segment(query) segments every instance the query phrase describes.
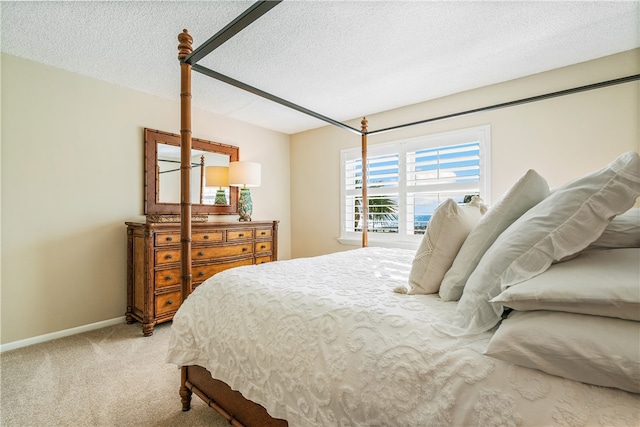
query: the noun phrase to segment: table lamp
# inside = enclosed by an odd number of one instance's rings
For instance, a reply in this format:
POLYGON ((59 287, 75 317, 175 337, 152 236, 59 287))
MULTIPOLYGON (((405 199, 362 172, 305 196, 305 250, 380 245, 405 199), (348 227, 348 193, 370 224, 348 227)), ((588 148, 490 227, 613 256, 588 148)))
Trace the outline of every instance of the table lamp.
POLYGON ((252 207, 252 201, 250 191, 248 187, 258 187, 261 183, 261 164, 254 162, 238 161, 229 163, 229 183, 231 186, 240 187, 240 193, 238 203, 238 207, 239 221, 251 221, 252 207))
POLYGON ((218 187, 215 198, 214 205, 227 205, 225 190, 223 188, 229 187, 229 168, 225 166, 207 166, 205 170, 205 187, 218 187))

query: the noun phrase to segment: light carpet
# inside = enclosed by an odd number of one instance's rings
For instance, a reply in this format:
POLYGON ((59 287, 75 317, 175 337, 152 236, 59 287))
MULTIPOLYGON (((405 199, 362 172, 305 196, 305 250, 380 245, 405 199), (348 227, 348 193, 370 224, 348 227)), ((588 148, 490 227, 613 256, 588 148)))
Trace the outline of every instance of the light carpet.
POLYGON ((226 421, 194 395, 190 412, 182 412, 179 394, 180 370, 164 361, 169 339, 170 322, 156 326, 153 336, 143 338, 140 324, 121 324, 2 353, 0 357, 0 394, 1 398, 0 425, 8 427, 91 426, 229 426, 226 421))

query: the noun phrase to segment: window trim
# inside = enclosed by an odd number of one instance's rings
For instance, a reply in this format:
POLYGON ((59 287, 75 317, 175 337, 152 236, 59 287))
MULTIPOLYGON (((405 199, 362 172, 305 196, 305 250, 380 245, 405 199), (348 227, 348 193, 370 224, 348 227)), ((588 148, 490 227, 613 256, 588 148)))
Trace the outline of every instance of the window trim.
MULTIPOLYGON (((407 193, 406 172, 406 152, 418 149, 427 149, 478 141, 480 151, 479 162, 480 174, 479 183, 480 193, 484 202, 490 206, 491 199, 491 126, 487 124, 472 127, 426 135, 405 139, 376 144, 370 144, 368 148, 368 156, 377 156, 384 153, 399 152, 404 159, 399 166, 400 180, 398 190, 400 198, 405 198, 407 193)), ((362 245, 362 232, 346 232, 346 214, 345 201, 347 195, 345 187, 346 183, 345 163, 349 160, 361 158, 362 154, 359 147, 340 150, 340 235, 337 239, 341 244, 357 246, 362 245)), ((400 232, 396 233, 374 233, 368 232, 369 246, 393 247, 414 249, 420 244, 423 234, 407 235, 400 232)), ((406 203, 402 203, 399 207, 398 217, 402 218, 406 216, 406 203)))

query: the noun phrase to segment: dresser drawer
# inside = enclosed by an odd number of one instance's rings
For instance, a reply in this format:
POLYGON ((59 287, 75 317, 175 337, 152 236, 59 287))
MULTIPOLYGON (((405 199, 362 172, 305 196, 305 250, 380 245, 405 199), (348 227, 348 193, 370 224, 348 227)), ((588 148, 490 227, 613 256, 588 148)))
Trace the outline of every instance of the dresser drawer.
POLYGON ((180 268, 173 268, 171 269, 159 270, 155 272, 155 287, 158 288, 177 285, 181 283, 181 273, 180 268))
POLYGON ((262 242, 256 242, 255 245, 255 250, 257 256, 260 252, 269 252, 271 251, 272 243, 271 241, 264 241, 262 242))
POLYGON ((155 298, 155 304, 156 316, 159 315, 176 311, 179 308, 181 299, 181 291, 176 291, 174 292, 158 295, 155 298))
POLYGON ((254 261, 250 258, 239 260, 225 263, 219 263, 207 265, 199 266, 193 266, 192 274, 193 282, 195 283, 199 283, 203 281, 217 273, 235 267, 246 265, 251 265, 254 261))
MULTIPOLYGON (((198 231, 192 232, 192 243, 222 242, 224 239, 224 233, 219 230, 214 230, 210 231, 198 231)), ((156 233, 155 238, 155 245, 157 246, 176 245, 181 243, 181 232, 169 232, 167 233, 156 233)))
POLYGON ((265 228, 263 229, 256 229, 256 239, 263 238, 272 237, 272 229, 270 228, 265 228))
POLYGON ((155 243, 154 241, 155 246, 171 245, 180 244, 181 234, 178 230, 178 232, 174 232, 158 233, 155 234, 155 243))
POLYGON ((230 241, 246 239, 252 239, 254 235, 254 230, 252 229, 248 229, 244 230, 228 230, 227 233, 227 241, 230 241))
POLYGON ((222 231, 198 231, 192 233, 192 243, 199 243, 218 242, 222 242, 224 238, 224 235, 222 231))
POLYGON ((171 263, 180 262, 180 254, 181 252, 179 248, 175 249, 170 249, 156 250, 155 255, 155 261, 156 265, 159 265, 171 263))
POLYGON ((255 261, 256 263, 256 265, 266 263, 271 262, 271 256, 258 256, 255 261))
POLYGON ((248 243, 232 244, 221 246, 192 249, 192 260, 202 260, 227 257, 250 254, 253 254, 253 242, 246 242, 248 243))

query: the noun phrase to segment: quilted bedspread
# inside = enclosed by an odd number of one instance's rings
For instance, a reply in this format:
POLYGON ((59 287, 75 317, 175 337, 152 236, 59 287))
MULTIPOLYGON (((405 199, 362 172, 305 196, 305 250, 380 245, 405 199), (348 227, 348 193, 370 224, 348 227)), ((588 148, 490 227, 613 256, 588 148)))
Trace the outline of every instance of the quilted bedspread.
POLYGON ((264 406, 272 417, 288 419, 290 426, 516 426, 523 425, 594 426, 638 426, 640 422, 640 395, 609 388, 587 385, 503 362, 482 354, 493 332, 455 338, 444 335, 429 326, 449 316, 457 302, 443 302, 434 295, 405 295, 392 292, 394 288, 407 283, 414 251, 399 249, 363 248, 311 258, 304 258, 236 268, 219 273, 198 287, 187 299, 174 317, 167 361, 177 365, 200 365, 249 399, 264 406))

